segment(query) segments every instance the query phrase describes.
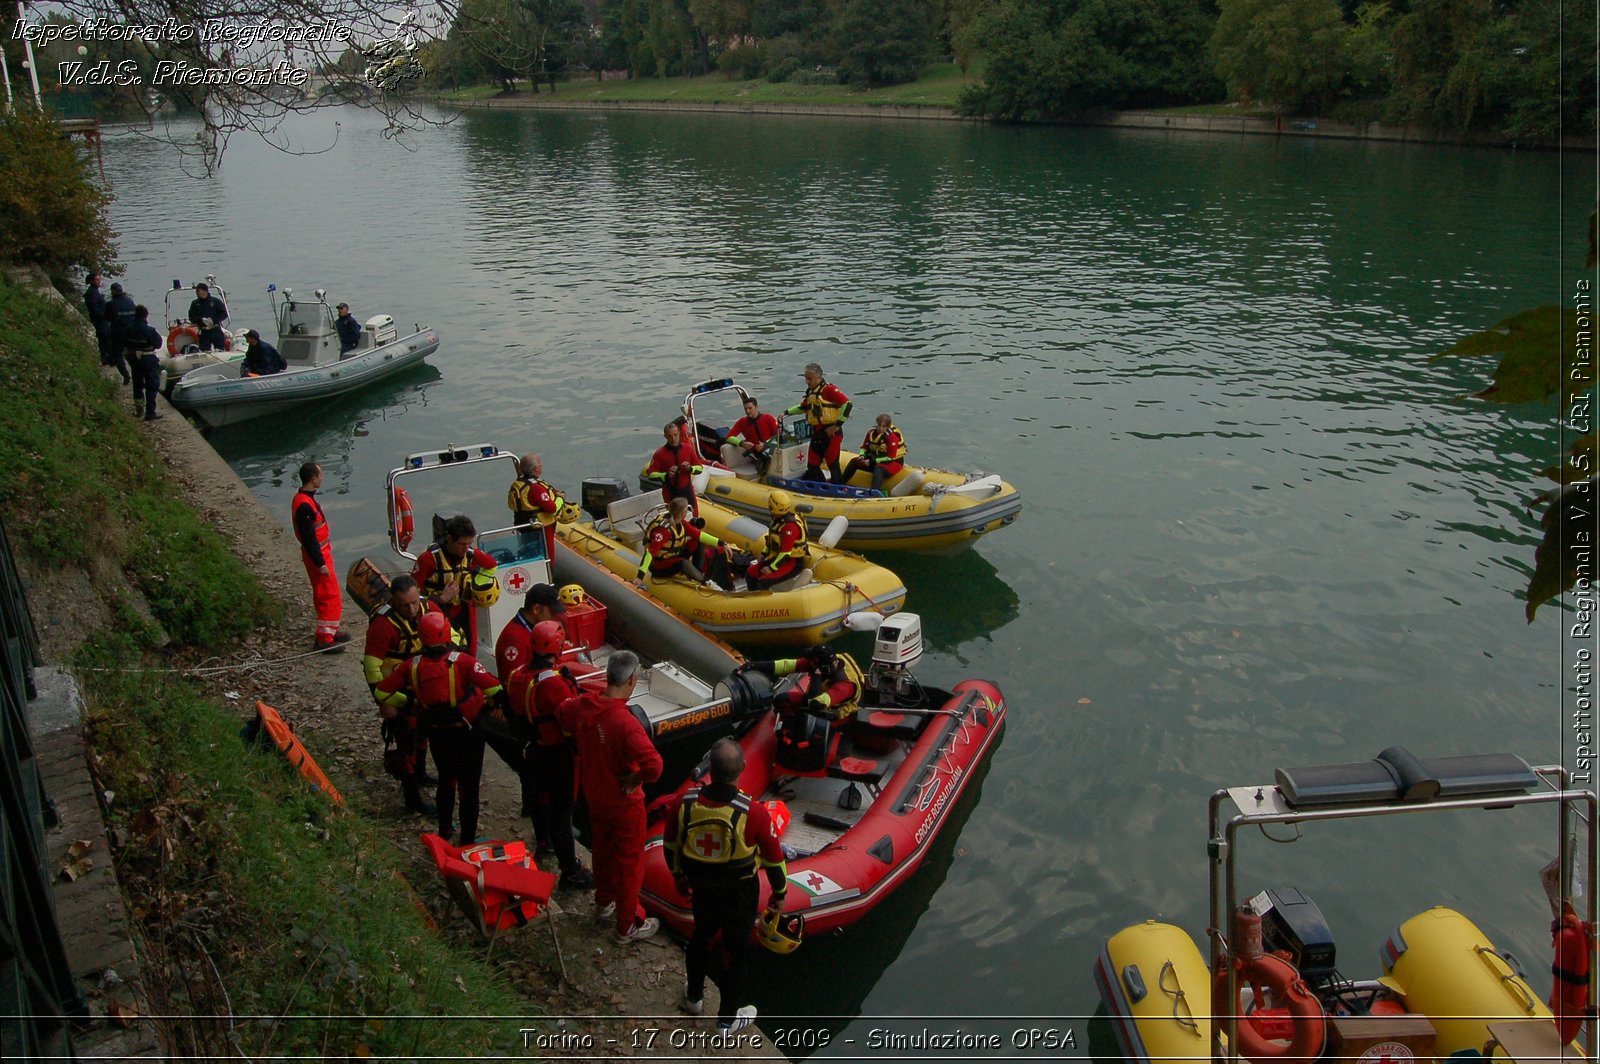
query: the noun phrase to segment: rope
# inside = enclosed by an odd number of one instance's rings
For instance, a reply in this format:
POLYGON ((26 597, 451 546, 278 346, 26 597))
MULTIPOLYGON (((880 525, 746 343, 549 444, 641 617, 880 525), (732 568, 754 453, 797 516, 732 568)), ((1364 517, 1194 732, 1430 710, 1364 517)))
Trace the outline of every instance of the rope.
POLYGON ((881 604, 857 586, 847 581, 829 580, 821 583, 841 588, 846 595, 845 606, 848 615, 852 595, 859 594, 877 612, 881 615, 887 616, 881 604))
MULTIPOLYGON (((74 671, 90 673, 132 673, 201 676, 230 672, 245 672, 290 664, 307 658, 327 654, 325 650, 315 650, 274 659, 264 659, 257 656, 240 662, 211 665, 204 664, 185 668, 96 667, 78 669, 74 671)), ((213 657, 204 660, 208 662, 220 660, 213 657)))

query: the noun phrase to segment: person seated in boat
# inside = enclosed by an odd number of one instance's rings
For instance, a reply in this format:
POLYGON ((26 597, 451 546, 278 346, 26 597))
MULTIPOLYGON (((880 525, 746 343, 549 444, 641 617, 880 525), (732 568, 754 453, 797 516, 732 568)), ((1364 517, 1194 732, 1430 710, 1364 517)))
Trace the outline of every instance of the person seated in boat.
POLYGON ((775 444, 780 431, 780 425, 776 417, 760 412, 757 400, 753 397, 747 396, 743 402, 744 416, 737 420, 730 430, 727 442, 741 449, 755 466, 758 476, 766 477, 771 460, 771 449, 775 444))
POLYGON ((835 722, 845 720, 857 711, 865 684, 864 675, 850 654, 835 651, 824 645, 816 645, 796 659, 754 660, 743 663, 736 671, 756 670, 776 679, 800 673, 800 677, 788 690, 775 697, 774 706, 782 717, 792 717, 802 713, 813 713, 835 722))
POLYGON ((864 471, 870 473, 872 489, 882 491, 883 482, 902 471, 907 450, 903 434, 893 422, 888 413, 877 415, 874 428, 868 431, 863 441, 860 455, 852 459, 845 469, 845 483, 857 472, 864 471))
POLYGON ((362 329, 360 322, 351 314, 348 304, 341 302, 336 306, 336 330, 340 340, 341 356, 357 349, 362 329))
POLYGON ((530 453, 521 456, 519 463, 519 475, 508 490, 507 501, 515 525, 541 525, 546 543, 546 557, 553 560, 555 555, 556 522, 569 523, 576 520, 580 511, 542 478, 542 459, 538 454, 530 453))
POLYGON ((645 577, 660 580, 680 575, 716 587, 705 573, 704 549, 721 547, 721 540, 699 527, 699 522, 688 520, 689 502, 682 498, 673 498, 669 504, 667 514, 652 521, 646 533, 646 543, 635 582, 642 589, 645 585, 645 577))
POLYGON ((787 491, 775 490, 770 493, 768 503, 771 520, 767 534, 763 539, 761 556, 747 570, 747 583, 750 590, 763 590, 792 577, 806 566, 809 555, 806 531, 803 522, 795 512, 793 498, 787 491))
POLYGON ((194 286, 195 297, 189 307, 187 320, 198 329, 198 344, 201 351, 226 350, 227 343, 221 324, 229 318, 227 308, 219 297, 210 294, 209 286, 202 282, 194 286))
POLYGON ((477 533, 474 523, 467 516, 458 514, 445 522, 443 539, 418 557, 411 575, 418 581, 424 595, 439 606, 453 627, 465 636, 464 649, 469 656, 475 656, 477 648, 477 606, 489 607, 498 600, 497 559, 476 546, 477 533))
POLYGON ((699 457, 692 444, 683 437, 682 419, 676 419, 662 427, 665 443, 655 450, 643 474, 644 479, 661 483, 663 499, 670 504, 675 499, 683 499, 688 502, 694 513, 698 517, 698 505, 693 486, 692 476, 703 472, 699 457))
POLYGON ((287 370, 287 363, 275 347, 262 341, 259 332, 253 328, 246 332, 247 350, 241 366, 240 378, 273 375, 287 370))
POLYGON ((826 381, 819 363, 808 363, 803 374, 808 388, 800 403, 786 410, 786 414, 805 413, 811 433, 807 468, 801 479, 823 481, 822 466, 827 464, 833 483, 842 483, 844 478, 839 465, 843 422, 850 416, 851 400, 840 389, 826 381))

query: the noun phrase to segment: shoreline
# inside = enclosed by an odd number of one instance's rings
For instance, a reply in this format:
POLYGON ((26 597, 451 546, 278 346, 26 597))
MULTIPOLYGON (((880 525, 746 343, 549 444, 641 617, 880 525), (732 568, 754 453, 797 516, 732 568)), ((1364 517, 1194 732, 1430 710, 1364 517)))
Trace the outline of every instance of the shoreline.
MULTIPOLYGON (((1594 151, 1600 140, 1569 136, 1557 141, 1512 142, 1499 133, 1458 133, 1415 125, 1388 125, 1379 122, 1357 123, 1321 119, 1265 115, 1186 114, 1165 111, 1127 110, 1056 122, 1047 125, 1156 130, 1170 132, 1370 141, 1374 142, 1555 151, 1594 151)), ((868 118, 920 121, 958 122, 976 125, 995 124, 994 120, 958 115, 953 108, 938 105, 874 104, 859 105, 721 101, 613 100, 553 98, 547 93, 521 94, 475 99, 454 99, 436 95, 428 97, 438 105, 464 108, 666 112, 868 118)))

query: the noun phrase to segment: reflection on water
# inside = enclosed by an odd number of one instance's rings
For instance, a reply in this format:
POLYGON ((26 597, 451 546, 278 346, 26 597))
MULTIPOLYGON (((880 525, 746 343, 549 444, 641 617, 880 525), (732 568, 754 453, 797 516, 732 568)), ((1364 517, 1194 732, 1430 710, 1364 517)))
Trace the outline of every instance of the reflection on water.
POLYGON ((922 617, 924 644, 927 651, 958 653, 957 661, 964 665, 981 656, 983 651, 959 653, 958 649, 966 642, 1000 631, 1020 614, 1020 598, 1000 575, 994 564, 975 548, 945 556, 899 552, 874 555, 874 560, 897 573, 908 589, 908 608, 922 617))

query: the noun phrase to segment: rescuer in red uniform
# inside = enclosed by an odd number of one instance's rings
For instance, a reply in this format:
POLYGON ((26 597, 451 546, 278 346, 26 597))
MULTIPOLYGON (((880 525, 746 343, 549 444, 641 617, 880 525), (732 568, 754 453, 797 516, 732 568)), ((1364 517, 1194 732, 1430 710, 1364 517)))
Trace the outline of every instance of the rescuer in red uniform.
POLYGON ((776 416, 760 413, 757 400, 753 397, 746 396, 743 403, 744 415, 733 424, 727 442, 743 450, 755 466, 759 476, 766 477, 771 459, 771 450, 779 436, 780 426, 776 416))
POLYGON ((781 911, 787 892, 787 872, 783 850, 767 807, 741 791, 737 785, 746 763, 740 745, 729 737, 716 741, 709 754, 710 781, 702 787, 689 789, 669 807, 663 839, 668 863, 679 892, 691 898, 695 926, 686 950, 686 982, 679 1008, 692 1015, 700 1015, 713 941, 720 935, 724 973, 720 984, 719 1032, 737 1031, 755 1022, 756 1007, 742 1004, 749 932, 756 920, 759 894, 757 871, 765 872, 770 888, 768 911, 781 911))
MULTIPOLYGON (((567 610, 553 585, 540 583, 532 586, 525 595, 524 604, 502 630, 495 644, 496 672, 502 684, 509 686, 512 674, 517 667, 528 663, 534 656, 531 636, 540 622, 553 621, 559 624, 567 610)), ((526 744, 505 736, 491 732, 486 734, 486 743, 518 776, 521 786, 521 816, 532 818, 535 835, 536 854, 550 852, 551 840, 547 833, 541 832, 535 773, 526 755, 526 744)))
POLYGON ((615 913, 615 941, 623 943, 648 939, 660 928, 658 919, 646 916, 637 899, 643 876, 643 851, 646 835, 646 816, 643 785, 659 780, 664 764, 644 730, 630 712, 627 704, 638 682, 639 658, 629 651, 617 651, 607 662, 607 688, 604 695, 586 692, 563 703, 557 710, 558 723, 576 740, 581 784, 592 817, 597 919, 615 913))
POLYGON ((315 614, 313 650, 341 653, 350 636, 340 631, 342 596, 331 548, 331 540, 325 516, 314 494, 323 482, 323 472, 316 462, 306 462, 299 470, 300 487, 291 502, 292 525, 302 549, 302 560, 310 581, 315 614))
POLYGON ((542 529, 546 546, 546 558, 553 561, 555 554, 556 532, 555 526, 558 521, 566 523, 576 520, 580 511, 542 478, 543 467, 540 455, 529 453, 519 459, 519 475, 508 490, 507 504, 512 513, 514 525, 534 525, 542 529))
POLYGON ((808 388, 800 403, 788 409, 786 414, 805 413, 811 432, 807 470, 801 479, 823 481, 822 467, 825 463, 829 468, 833 483, 841 484, 844 480, 839 464, 842 436, 842 424, 850 414, 851 400, 839 389, 825 380, 821 366, 816 363, 808 363, 803 374, 808 388))
POLYGON ((747 574, 748 587, 752 590, 764 589, 794 576, 806 563, 808 556, 807 537, 803 521, 795 514, 793 498, 787 491, 775 490, 769 494, 768 505, 772 519, 762 545, 762 553, 759 559, 750 565, 747 574))
POLYGON ((849 480, 858 470, 870 473, 872 489, 881 491, 884 481, 902 471, 907 450, 903 434, 893 422, 889 414, 885 413, 877 416, 874 428, 868 431, 863 441, 861 453, 849 463, 845 470, 845 481, 849 480))
POLYGON ((694 514, 698 517, 698 505, 691 477, 702 472, 699 456, 691 443, 683 438, 681 423, 675 420, 663 426, 664 445, 656 449, 644 471, 644 478, 661 484, 664 501, 669 503, 677 497, 687 500, 694 514))
POLYGON ((449 621, 465 637, 464 649, 469 657, 476 655, 477 639, 476 606, 489 606, 498 598, 497 560, 474 545, 477 535, 473 521, 461 514, 446 521, 443 541, 431 547, 418 558, 411 575, 418 581, 424 595, 440 607, 449 621))
POLYGON ((484 747, 481 730, 476 726, 486 698, 504 697, 500 682, 471 656, 452 648, 452 631, 442 614, 427 613, 418 624, 424 652, 409 659, 378 684, 379 693, 409 692, 440 772, 437 796, 439 835, 447 839, 454 833, 453 814, 458 790, 461 804, 461 829, 458 845, 476 843, 479 809, 479 791, 484 747))
POLYGON ((572 821, 575 798, 575 747, 555 716, 560 705, 583 693, 568 668, 555 666, 565 640, 566 631, 560 621, 544 620, 534 626, 531 638, 532 655, 526 664, 513 668, 507 684, 510 717, 519 736, 524 738, 525 778, 532 781, 532 821, 541 850, 547 846, 555 852, 561 869, 560 886, 566 889, 587 889, 595 886, 595 877, 577 860, 572 821))
POLYGON ((427 746, 411 699, 405 691, 382 693, 378 685, 406 661, 424 650, 418 626, 424 614, 442 615, 436 605, 422 599, 416 580, 402 573, 390 583, 390 601, 376 608, 368 624, 362 670, 379 708, 385 741, 394 743, 395 751, 385 753, 385 769, 400 781, 406 810, 432 816, 437 808, 421 796, 421 785, 430 781, 425 774, 427 746))
POLYGON ((719 547, 722 541, 688 520, 689 503, 682 499, 672 499, 667 515, 652 522, 647 531, 645 547, 636 576, 636 584, 643 589, 646 575, 654 579, 665 579, 682 574, 698 583, 709 583, 714 587, 707 574, 702 554, 703 549, 719 547))

